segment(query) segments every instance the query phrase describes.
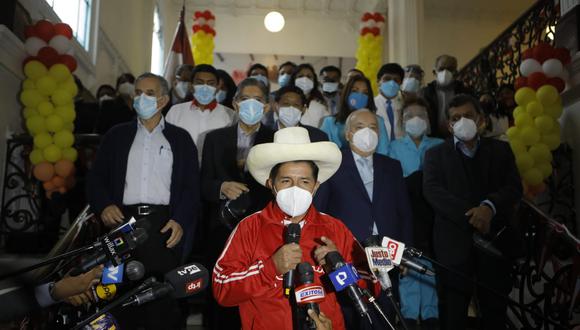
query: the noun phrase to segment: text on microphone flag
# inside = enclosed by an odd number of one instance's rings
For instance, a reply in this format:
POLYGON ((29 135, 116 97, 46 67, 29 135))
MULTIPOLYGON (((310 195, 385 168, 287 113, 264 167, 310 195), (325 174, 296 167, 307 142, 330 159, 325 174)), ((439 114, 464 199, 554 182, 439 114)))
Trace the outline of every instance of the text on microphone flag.
POLYGON ((186 288, 185 290, 187 294, 191 294, 196 293, 196 292, 201 290, 203 281, 202 277, 198 279, 188 283, 186 283, 186 288))
POLYGON ((299 304, 313 303, 322 301, 325 297, 325 292, 322 286, 315 286, 308 284, 299 287, 295 289, 296 302, 299 304))
POLYGON ((178 275, 183 276, 188 275, 192 275, 201 271, 200 268, 195 265, 192 264, 192 265, 185 266, 182 270, 179 270, 177 271, 178 275))

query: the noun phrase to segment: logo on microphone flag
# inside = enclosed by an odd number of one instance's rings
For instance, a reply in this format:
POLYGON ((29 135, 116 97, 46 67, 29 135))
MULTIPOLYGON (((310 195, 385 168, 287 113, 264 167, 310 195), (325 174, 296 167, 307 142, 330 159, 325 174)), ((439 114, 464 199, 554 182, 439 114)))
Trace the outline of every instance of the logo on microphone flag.
POLYGON ((191 294, 196 293, 196 292, 201 290, 202 284, 203 283, 202 278, 200 278, 198 279, 193 281, 186 284, 186 290, 185 290, 187 294, 191 294))
POLYGON ((356 283, 360 278, 355 268, 351 264, 347 264, 340 267, 333 272, 328 275, 336 291, 339 292, 351 285, 356 283))
POLYGON ((389 272, 394 266, 387 248, 377 247, 366 247, 365 250, 370 270, 375 270, 379 269, 389 272))
POLYGON ((108 262, 106 266, 103 270, 103 272, 101 280, 102 284, 117 284, 122 282, 123 281, 123 277, 124 263, 120 263, 117 267, 112 264, 108 262))
POLYGON ((306 284, 299 287, 295 289, 296 302, 299 304, 316 303, 322 301, 325 297, 325 293, 323 287, 319 285, 306 284))
POLYGON ((403 255, 404 250, 405 248, 405 244, 401 242, 391 239, 387 237, 384 237, 382 241, 382 246, 386 248, 387 248, 389 255, 389 259, 392 260, 395 265, 399 265, 401 262, 403 255))

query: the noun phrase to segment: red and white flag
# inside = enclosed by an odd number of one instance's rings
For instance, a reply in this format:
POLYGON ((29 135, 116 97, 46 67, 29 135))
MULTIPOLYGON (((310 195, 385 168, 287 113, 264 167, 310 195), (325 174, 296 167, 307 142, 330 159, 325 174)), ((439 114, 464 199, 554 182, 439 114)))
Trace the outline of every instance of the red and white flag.
POLYGON ((175 78, 175 71, 178 66, 182 64, 189 64, 194 65, 190 42, 188 36, 184 20, 185 6, 183 6, 180 15, 178 26, 177 26, 170 52, 167 57, 164 67, 164 77, 169 82, 170 86, 175 78))

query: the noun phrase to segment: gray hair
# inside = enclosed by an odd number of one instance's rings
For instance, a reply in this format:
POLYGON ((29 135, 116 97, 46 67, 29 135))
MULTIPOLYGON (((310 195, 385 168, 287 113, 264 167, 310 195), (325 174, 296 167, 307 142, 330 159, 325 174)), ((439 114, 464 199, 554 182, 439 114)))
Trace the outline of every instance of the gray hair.
POLYGON ((245 78, 244 80, 239 83, 233 100, 237 100, 241 97, 241 93, 245 87, 254 86, 259 87, 262 92, 263 93, 265 102, 268 103, 269 101, 269 92, 267 87, 260 81, 254 78, 248 77, 250 78, 245 78))
POLYGON ((346 139, 346 135, 350 130, 351 123, 354 117, 359 114, 364 113, 369 113, 375 116, 376 121, 377 119, 377 125, 378 123, 378 119, 376 113, 366 108, 361 108, 363 109, 356 110, 351 112, 348 116, 345 122, 345 126, 344 131, 345 137, 346 139))
POLYGON ((161 97, 162 96, 168 96, 169 94, 169 85, 167 81, 164 77, 154 74, 150 72, 146 72, 137 77, 135 81, 135 86, 141 80, 147 78, 152 78, 157 79, 160 86, 161 97))

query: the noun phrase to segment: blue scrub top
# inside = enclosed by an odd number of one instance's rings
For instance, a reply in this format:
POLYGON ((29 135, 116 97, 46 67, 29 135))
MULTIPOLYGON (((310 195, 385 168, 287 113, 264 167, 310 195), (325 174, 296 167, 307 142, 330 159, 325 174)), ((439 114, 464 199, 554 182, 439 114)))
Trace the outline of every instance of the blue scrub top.
POLYGON ((422 170, 425 152, 432 147, 445 142, 441 139, 424 136, 418 148, 415 143, 409 135, 407 135, 390 143, 388 156, 392 158, 400 161, 403 171, 404 178, 418 170, 422 170))

